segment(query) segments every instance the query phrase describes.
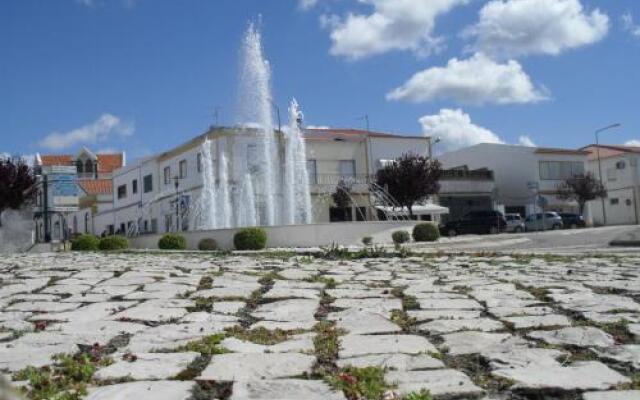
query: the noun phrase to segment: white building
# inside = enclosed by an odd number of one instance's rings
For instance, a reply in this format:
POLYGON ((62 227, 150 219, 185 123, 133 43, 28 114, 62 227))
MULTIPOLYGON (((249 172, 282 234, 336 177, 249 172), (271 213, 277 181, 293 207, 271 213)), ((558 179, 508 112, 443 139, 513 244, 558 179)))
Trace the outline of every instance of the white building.
POLYGON ((549 148, 540 148, 500 144, 488 144, 484 143, 443 154, 438 158, 446 169, 459 168, 480 169, 484 168, 493 171, 495 183, 495 192, 493 197, 497 203, 503 204, 505 213, 518 213, 524 216, 543 210, 550 211, 578 212, 577 203, 564 201, 557 197, 557 186, 562 180, 578 174, 584 173, 588 152, 581 150, 573 150, 549 148))
POLYGON ((607 197, 590 202, 593 220, 596 225, 607 225, 638 224, 640 215, 640 173, 639 168, 640 147, 603 145, 590 145, 581 149, 590 153, 588 157, 587 170, 593 174, 596 178, 600 180, 600 170, 602 175, 602 181, 607 191, 607 197), (598 151, 599 153, 600 163, 598 163, 598 151))
MULTIPOLYGON (((236 177, 235 168, 249 169, 258 158, 251 156, 255 141, 251 137, 229 128, 213 128, 205 133, 171 150, 136 162, 113 172, 113 205, 102 207, 93 214, 94 234, 121 232, 130 235, 149 233, 161 233, 179 230, 191 230, 195 228, 199 201, 204 183, 202 145, 207 138, 211 141, 213 148, 214 165, 219 154, 225 153, 229 161, 229 177, 236 177)), ((307 129, 305 133, 307 167, 309 174, 313 221, 317 223, 350 220, 374 220, 380 217, 369 186, 376 171, 388 161, 407 153, 430 156, 430 138, 422 136, 404 136, 350 129, 307 129), (348 182, 351 186, 352 206, 348 209, 338 209, 334 206, 331 195, 340 181, 348 182)), ((278 151, 283 152, 282 140, 278 140, 278 151)), ((231 191, 238 185, 232 178, 231 191)))

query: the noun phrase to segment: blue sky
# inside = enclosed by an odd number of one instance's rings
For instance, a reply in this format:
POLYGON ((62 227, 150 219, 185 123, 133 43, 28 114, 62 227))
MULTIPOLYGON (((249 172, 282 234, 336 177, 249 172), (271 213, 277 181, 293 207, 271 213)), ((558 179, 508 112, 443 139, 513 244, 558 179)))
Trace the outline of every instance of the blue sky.
POLYGON ((616 121, 624 126, 603 136, 603 142, 622 143, 640 139, 640 2, 634 0, 219 0, 8 0, 0 2, 0 153, 73 153, 83 144, 97 150, 125 150, 132 158, 167 149, 200 133, 215 122, 214 109, 219 106, 219 123, 227 125, 237 122, 234 117, 239 45, 248 22, 261 16, 265 52, 272 65, 274 97, 284 112, 289 98, 298 98, 309 125, 364 128, 360 115, 369 114, 371 129, 418 135, 425 133, 442 137, 442 151, 482 141, 525 142, 529 140, 540 146, 577 147, 593 142, 593 130, 616 121))

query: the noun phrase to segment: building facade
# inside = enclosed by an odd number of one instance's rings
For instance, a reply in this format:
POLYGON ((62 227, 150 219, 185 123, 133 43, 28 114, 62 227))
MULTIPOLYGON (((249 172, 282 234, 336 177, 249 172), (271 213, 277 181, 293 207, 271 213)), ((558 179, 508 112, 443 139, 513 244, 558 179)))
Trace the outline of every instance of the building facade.
MULTIPOLYGON (((204 183, 202 145, 206 139, 211 142, 214 158, 225 149, 229 159, 229 176, 235 177, 234 169, 243 163, 255 163, 255 157, 243 157, 244 154, 252 154, 250 141, 233 129, 223 128, 214 128, 179 146, 163 153, 137 161, 113 172, 112 206, 99 207, 93 215, 94 233, 99 235, 103 234, 118 233, 131 236, 148 233, 160 233, 196 229, 198 206, 204 183)), ((312 221, 317 223, 344 221, 374 220, 380 217, 376 207, 376 193, 371 193, 370 187, 376 171, 388 162, 408 152, 430 157, 430 138, 422 136, 404 136, 349 129, 308 129, 304 132, 311 197, 312 221), (348 209, 338 209, 333 203, 332 194, 340 182, 349 185, 351 205, 348 209)), ((279 142, 278 151, 282 152, 283 144, 279 142)), ((238 183, 232 182, 231 189, 238 183)))
POLYGON ((484 143, 446 153, 438 157, 444 168, 451 169, 463 168, 474 169, 487 169, 493 172, 495 187, 492 197, 494 202, 504 205, 504 213, 517 213, 525 217, 533 213, 544 211, 578 212, 578 206, 575 202, 562 200, 558 196, 557 187, 564 179, 584 173, 589 152, 582 150, 528 147, 502 144, 488 144, 484 143))
POLYGON ((34 208, 35 230, 35 237, 37 242, 62 241, 83 233, 95 233, 93 215, 101 209, 109 208, 113 204, 112 185, 113 171, 125 165, 125 153, 107 154, 96 154, 86 148, 82 148, 76 155, 44 155, 36 154, 34 162, 34 169, 36 177, 35 204, 34 208))
POLYGON ((607 197, 590 202, 590 206, 594 224, 599 225, 613 225, 638 224, 640 215, 640 173, 638 161, 640 156, 640 147, 604 145, 590 145, 581 149, 589 152, 587 168, 596 178, 601 180, 607 192, 607 197))

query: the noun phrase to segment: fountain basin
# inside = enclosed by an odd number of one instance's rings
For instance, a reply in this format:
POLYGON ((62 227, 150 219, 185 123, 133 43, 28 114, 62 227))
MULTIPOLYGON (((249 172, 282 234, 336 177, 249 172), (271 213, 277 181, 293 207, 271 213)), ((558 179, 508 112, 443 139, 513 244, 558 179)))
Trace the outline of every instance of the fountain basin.
MULTIPOLYGON (((406 230, 410 232, 419 221, 366 221, 362 222, 352 222, 267 226, 261 227, 267 232, 267 248, 298 248, 328 246, 333 244, 345 246, 361 245, 362 238, 368 236, 372 237, 374 243, 392 243, 391 234, 398 230, 406 230)), ((179 232, 186 238, 188 250, 197 250, 199 241, 205 238, 211 238, 217 241, 220 250, 234 250, 233 239, 235 233, 244 228, 233 228, 229 229, 223 229, 179 232)), ((164 234, 143 235, 130 239, 131 248, 142 249, 158 249, 157 242, 164 234)))

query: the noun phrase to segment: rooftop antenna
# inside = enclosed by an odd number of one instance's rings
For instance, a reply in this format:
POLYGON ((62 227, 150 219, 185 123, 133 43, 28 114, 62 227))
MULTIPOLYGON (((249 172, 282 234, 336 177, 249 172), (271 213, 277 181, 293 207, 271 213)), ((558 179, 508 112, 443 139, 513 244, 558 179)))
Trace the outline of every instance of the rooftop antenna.
POLYGON ((359 120, 363 120, 365 121, 366 131, 370 131, 369 117, 368 114, 365 114, 365 115, 358 118, 356 119, 359 120))
POLYGON ((217 127, 220 126, 219 123, 219 112, 221 108, 222 107, 216 106, 214 109, 214 113, 215 125, 213 125, 217 127))

